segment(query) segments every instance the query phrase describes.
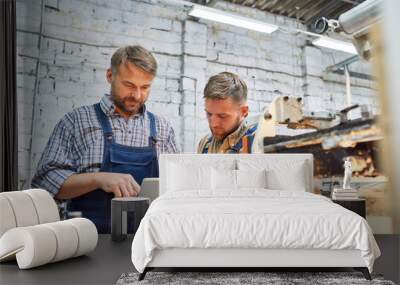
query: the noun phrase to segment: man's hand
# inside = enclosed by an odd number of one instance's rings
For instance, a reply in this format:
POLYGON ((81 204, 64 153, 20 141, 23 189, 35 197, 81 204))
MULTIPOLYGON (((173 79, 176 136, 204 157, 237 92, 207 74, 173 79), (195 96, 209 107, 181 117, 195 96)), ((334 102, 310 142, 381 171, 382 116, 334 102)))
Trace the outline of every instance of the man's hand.
POLYGON ((114 197, 124 197, 137 196, 141 190, 140 187, 133 177, 129 174, 112 173, 104 172, 97 172, 95 177, 98 187, 106 192, 110 193, 114 193, 114 197))
POLYGON ((85 194, 99 188, 103 189, 105 192, 114 193, 114 197, 122 197, 137 196, 140 191, 140 187, 131 175, 127 174, 100 172, 92 172, 88 173, 74 174, 67 178, 55 197, 58 199, 71 199, 85 194))

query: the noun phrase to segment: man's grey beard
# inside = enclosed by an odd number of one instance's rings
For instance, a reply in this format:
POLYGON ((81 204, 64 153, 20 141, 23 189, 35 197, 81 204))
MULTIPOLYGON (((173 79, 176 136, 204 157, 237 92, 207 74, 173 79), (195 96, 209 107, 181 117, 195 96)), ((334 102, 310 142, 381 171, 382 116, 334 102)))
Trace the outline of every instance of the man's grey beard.
POLYGON ((143 106, 143 104, 138 103, 139 105, 137 110, 135 111, 128 110, 126 109, 124 104, 124 100, 119 100, 121 99, 117 97, 111 89, 110 92, 110 97, 112 102, 123 112, 131 115, 136 113, 140 111, 143 106))

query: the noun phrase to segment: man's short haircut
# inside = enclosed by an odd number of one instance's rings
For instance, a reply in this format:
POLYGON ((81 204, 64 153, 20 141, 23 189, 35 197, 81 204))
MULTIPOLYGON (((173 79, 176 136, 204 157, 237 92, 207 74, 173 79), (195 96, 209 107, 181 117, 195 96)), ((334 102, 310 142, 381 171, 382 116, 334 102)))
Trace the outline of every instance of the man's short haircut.
POLYGON ((225 99, 230 98, 234 101, 240 104, 246 103, 247 99, 247 88, 246 83, 235 74, 228 72, 222 72, 218 74, 211 77, 210 78, 207 83, 204 90, 204 94, 203 98, 212 99, 225 99))
POLYGON ((125 46, 120 48, 112 55, 111 60, 111 69, 113 74, 116 74, 121 63, 129 62, 133 64, 139 68, 155 76, 157 71, 157 62, 153 55, 146 49, 138 45, 133 46, 125 46))

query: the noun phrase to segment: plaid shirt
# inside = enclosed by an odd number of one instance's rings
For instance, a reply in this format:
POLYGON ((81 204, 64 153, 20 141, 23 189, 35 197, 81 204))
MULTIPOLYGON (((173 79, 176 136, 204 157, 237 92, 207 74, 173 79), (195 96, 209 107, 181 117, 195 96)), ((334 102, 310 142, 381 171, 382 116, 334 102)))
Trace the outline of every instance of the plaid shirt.
MULTIPOLYGON (((68 177, 75 173, 98 172, 101 166, 103 158, 104 138, 101 125, 96 116, 94 105, 80 107, 65 115, 56 125, 39 162, 37 170, 32 180, 32 186, 48 190, 51 194, 56 195, 63 184, 68 177)), ((150 123, 145 106, 140 113, 131 117, 127 120, 115 112, 115 106, 111 100, 109 95, 105 95, 100 101, 100 105, 104 113, 109 117, 114 137, 115 142, 119 144, 138 147, 148 146, 148 138, 150 134, 150 123)), ((178 152, 173 128, 167 120, 159 116, 155 115, 155 119, 157 134, 157 141, 156 146, 157 154, 164 153, 174 153, 178 152)))
MULTIPOLYGON (((234 146, 239 142, 249 129, 255 125, 248 126, 244 120, 235 131, 222 140, 218 140, 211 135, 211 141, 209 142, 210 135, 205 136, 201 139, 198 145, 197 153, 203 153, 204 148, 208 146, 208 153, 227 153, 234 146)), ((240 151, 242 154, 243 147, 240 151)))

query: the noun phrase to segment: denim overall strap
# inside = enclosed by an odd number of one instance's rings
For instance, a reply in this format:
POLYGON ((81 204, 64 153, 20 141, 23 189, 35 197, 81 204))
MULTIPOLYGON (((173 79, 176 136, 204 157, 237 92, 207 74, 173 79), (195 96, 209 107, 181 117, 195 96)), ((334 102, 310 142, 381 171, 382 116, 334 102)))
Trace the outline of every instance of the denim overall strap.
MULTIPOLYGON (((227 153, 236 154, 234 153, 239 153, 243 146, 243 137, 247 136, 249 145, 249 150, 251 153, 251 146, 254 139, 254 132, 256 131, 257 127, 257 125, 254 125, 254 126, 248 129, 243 136, 234 146, 229 149, 227 153)), ((207 142, 202 151, 203 154, 207 154, 209 149, 209 146, 212 140, 212 136, 210 136, 207 141, 207 142)))
POLYGON ((113 134, 112 130, 108 117, 106 116, 101 108, 100 103, 98 103, 94 105, 96 115, 102 127, 105 140, 105 141, 109 142, 114 140, 113 138, 113 134))
POLYGON ((147 113, 150 123, 150 131, 149 142, 149 146, 151 146, 155 147, 155 145, 157 141, 156 139, 157 133, 156 127, 155 118, 154 114, 148 111, 147 113))
POLYGON ((209 149, 209 146, 212 140, 212 136, 210 136, 207 141, 205 146, 204 147, 202 151, 202 154, 207 154, 209 149))
MULTIPOLYGON (((255 125, 247 130, 243 136, 228 152, 229 153, 239 153, 243 146, 243 139, 244 137, 248 137, 249 139, 248 141, 252 143, 254 138, 254 132, 256 131, 257 127, 257 125, 255 125)), ((249 146, 249 152, 251 152, 251 143, 249 146)))

